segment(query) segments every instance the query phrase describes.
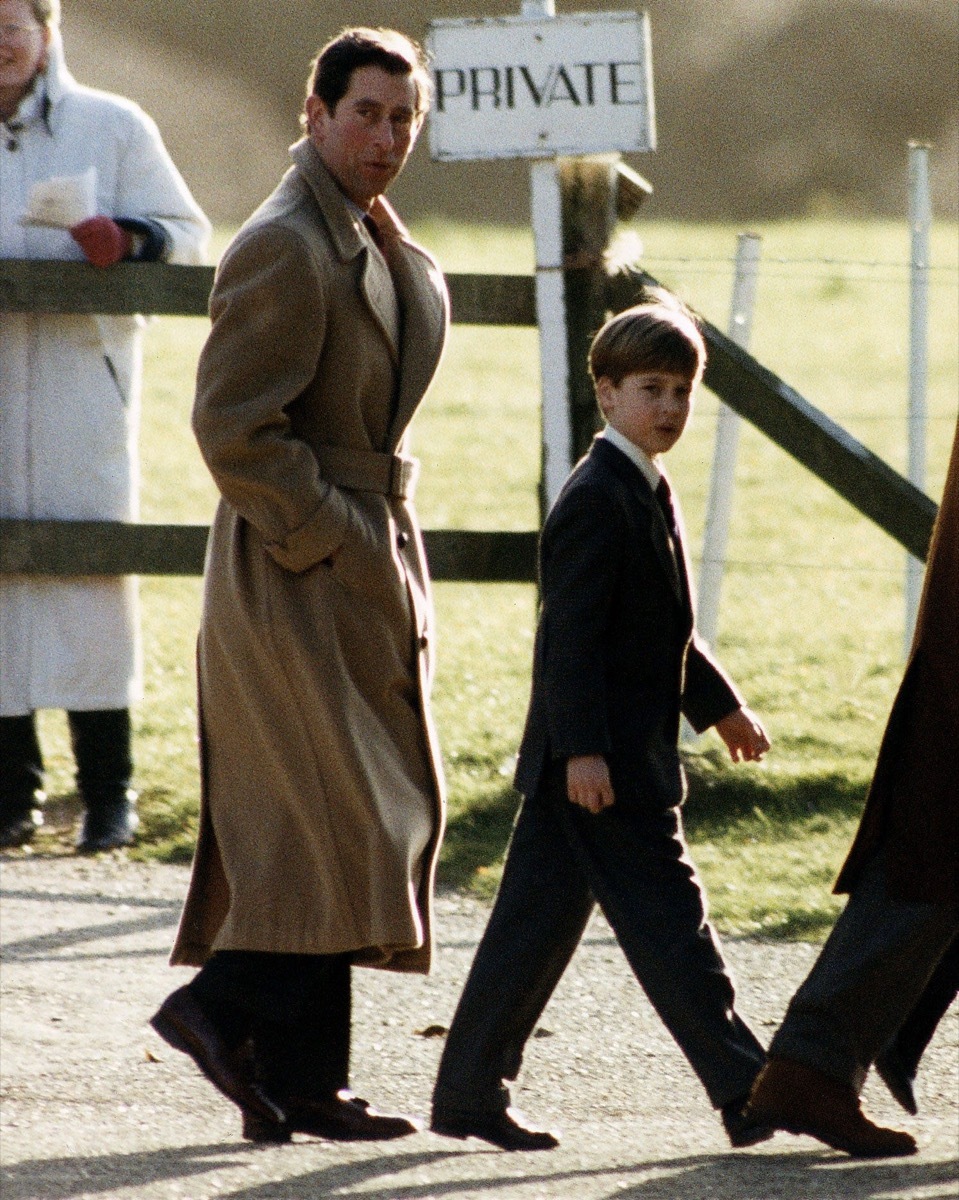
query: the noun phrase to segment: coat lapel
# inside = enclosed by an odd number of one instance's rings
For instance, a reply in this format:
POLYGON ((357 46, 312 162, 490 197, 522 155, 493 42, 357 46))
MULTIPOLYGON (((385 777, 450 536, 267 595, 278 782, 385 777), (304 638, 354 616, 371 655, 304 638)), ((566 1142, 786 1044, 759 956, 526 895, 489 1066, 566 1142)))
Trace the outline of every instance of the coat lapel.
MULTIPOLYGON (((399 362, 398 330, 403 321, 397 321, 397 297, 391 274, 384 257, 373 246, 370 236, 355 216, 346 199, 309 139, 303 138, 291 148, 291 157, 313 193, 322 213, 337 252, 343 261, 349 261, 362 254, 365 258, 361 272, 360 292, 390 349, 394 362, 399 362)), ((385 237, 393 231, 384 230, 385 237)))
POLYGON ((338 254, 345 262, 364 252, 366 257, 362 275, 361 292, 399 367, 400 383, 395 410, 385 450, 395 450, 439 363, 449 321, 449 298, 440 268, 427 252, 415 244, 390 204, 382 196, 375 201, 370 211, 380 230, 384 241, 383 254, 376 253, 361 222, 355 219, 336 183, 310 141, 305 138, 291 147, 291 157, 317 199, 338 254), (391 333, 396 327, 395 304, 399 309, 399 345, 391 333))
POLYGON ((449 320, 449 304, 448 293, 439 266, 423 248, 414 243, 389 203, 382 196, 374 204, 371 214, 384 232, 386 251, 401 312, 400 387, 389 439, 390 446, 397 446, 436 370, 442 352, 449 320))

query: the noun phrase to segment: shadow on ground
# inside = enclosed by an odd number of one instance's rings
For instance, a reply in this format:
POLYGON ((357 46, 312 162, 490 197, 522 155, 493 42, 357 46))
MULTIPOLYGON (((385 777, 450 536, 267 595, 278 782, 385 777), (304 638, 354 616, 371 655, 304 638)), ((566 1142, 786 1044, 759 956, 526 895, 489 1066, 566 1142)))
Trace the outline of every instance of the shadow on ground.
MULTIPOLYGON (((282 1151, 292 1173, 245 1187, 226 1186, 217 1194, 237 1200, 295 1200, 328 1196, 362 1196, 367 1200, 404 1200, 419 1197, 444 1198, 529 1196, 536 1187, 550 1189, 537 1194, 573 1195, 580 1188, 596 1196, 596 1183, 621 1200, 674 1200, 677 1196, 732 1200, 861 1200, 909 1194, 934 1199, 955 1196, 959 1172, 958 1162, 854 1161, 829 1153, 699 1155, 596 1169, 561 1169, 557 1158, 525 1155, 507 1156, 495 1151, 373 1153, 365 1161, 325 1166, 296 1173, 297 1145, 282 1151), (468 1179, 442 1178, 445 1166, 453 1169, 463 1155, 488 1157, 488 1167, 468 1179)), ((4 1200, 63 1200, 121 1189, 139 1190, 169 1181, 181 1195, 188 1179, 250 1165, 258 1150, 245 1144, 220 1143, 121 1155, 51 1158, 25 1162, 2 1173, 4 1200)))

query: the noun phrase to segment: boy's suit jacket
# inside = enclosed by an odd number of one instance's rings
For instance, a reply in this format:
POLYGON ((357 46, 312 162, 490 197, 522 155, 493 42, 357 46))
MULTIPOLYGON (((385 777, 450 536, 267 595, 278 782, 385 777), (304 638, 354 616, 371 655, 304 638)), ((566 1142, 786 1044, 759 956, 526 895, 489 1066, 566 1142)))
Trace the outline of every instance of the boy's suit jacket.
POLYGON ((699 733, 743 704, 736 689, 695 633, 687 560, 680 564, 660 504, 642 472, 622 451, 600 436, 569 477, 547 519, 540 542, 541 609, 535 647, 532 694, 516 772, 516 787, 528 797, 534 794, 549 763, 576 755, 601 754, 607 759, 617 800, 668 808, 682 802, 687 787, 677 748, 681 710, 699 733))

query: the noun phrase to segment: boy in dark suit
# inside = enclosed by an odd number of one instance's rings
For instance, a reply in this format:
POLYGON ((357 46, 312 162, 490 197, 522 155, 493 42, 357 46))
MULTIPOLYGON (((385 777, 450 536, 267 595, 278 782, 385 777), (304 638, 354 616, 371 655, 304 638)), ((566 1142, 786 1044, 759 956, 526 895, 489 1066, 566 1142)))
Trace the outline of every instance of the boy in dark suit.
POLYGON ((704 896, 683 838, 679 807, 686 791, 677 745, 681 712, 698 732, 714 725, 735 760, 759 760, 770 745, 765 731, 693 630, 693 604, 681 523, 658 460, 684 432, 706 357, 702 336, 691 315, 663 291, 643 303, 614 317, 598 332, 590 351, 590 369, 607 426, 569 477, 546 522, 540 544, 541 610, 536 639, 532 695, 515 778, 524 799, 513 833, 498 895, 449 1032, 433 1097, 432 1130, 455 1137, 477 1136, 509 1150, 551 1148, 559 1143, 554 1133, 529 1127, 511 1103, 505 1080, 517 1079, 524 1047, 599 903, 642 987, 700 1078, 735 1147, 771 1137, 771 1130, 743 1117, 743 1105, 766 1054, 734 1009, 734 989, 705 912, 704 896))

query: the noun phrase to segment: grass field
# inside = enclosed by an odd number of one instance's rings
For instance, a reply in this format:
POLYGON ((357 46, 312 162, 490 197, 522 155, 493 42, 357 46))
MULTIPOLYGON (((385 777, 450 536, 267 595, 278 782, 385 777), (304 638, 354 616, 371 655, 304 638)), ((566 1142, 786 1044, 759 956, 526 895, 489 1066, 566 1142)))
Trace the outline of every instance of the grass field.
MULTIPOLYGON (((857 820, 885 721, 903 668, 903 551, 760 435, 747 426, 741 436, 728 570, 724 584, 719 653, 770 730, 774 748, 759 768, 726 765, 713 734, 687 749, 692 789, 686 820, 719 925, 727 931, 816 938, 830 925, 838 905, 828 892, 857 820)), ((908 327, 908 231, 896 224, 811 221, 762 226, 763 260, 751 347, 758 358, 900 471, 905 470, 908 327)), ((526 704, 535 607, 533 587, 443 584, 436 587, 440 642, 435 711, 445 751, 451 802, 442 876, 450 883, 492 890, 516 801, 508 783, 526 704)), ((536 527, 539 453, 537 340, 534 331, 456 327, 437 383, 414 426, 414 450, 424 462, 417 504, 425 527, 524 529, 536 527)), ((197 800, 193 647, 200 605, 199 580, 149 579, 142 582, 147 695, 137 712, 137 776, 144 822, 142 853, 183 860, 192 848, 197 800)), ((150 330, 142 442, 144 521, 209 521, 216 495, 187 430, 193 367, 206 330, 201 320, 163 319, 150 330)), ((651 224, 641 228, 645 267, 722 328, 727 324, 736 228, 651 224)), ((958 300, 955 226, 935 230, 932 258, 927 492, 939 498, 956 417, 958 300)), ((415 231, 450 270, 527 272, 533 268, 532 244, 525 231, 430 224, 415 231)), ((717 410, 715 398, 702 392, 691 429, 669 458, 696 554, 701 540, 717 410)), ((53 796, 70 793, 70 768, 61 714, 43 714, 53 796)))

